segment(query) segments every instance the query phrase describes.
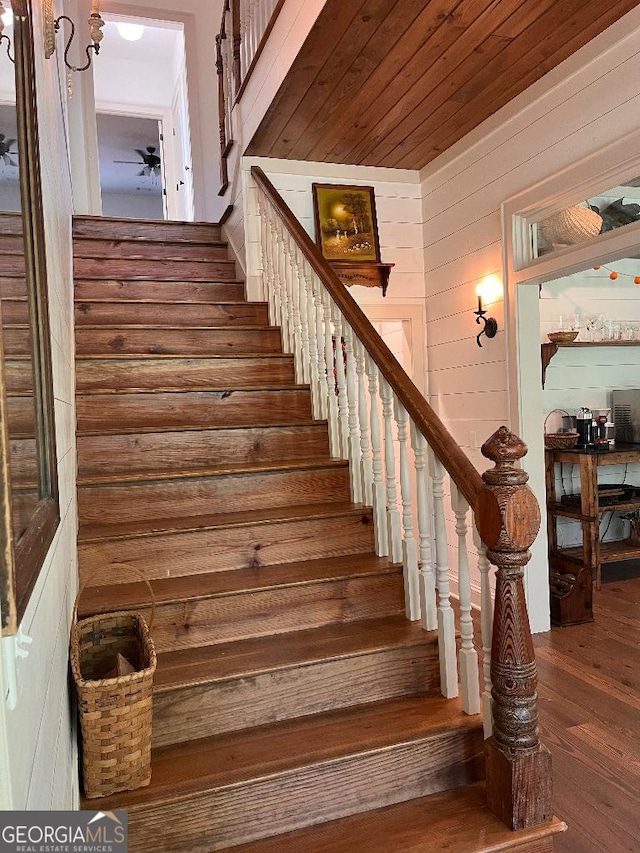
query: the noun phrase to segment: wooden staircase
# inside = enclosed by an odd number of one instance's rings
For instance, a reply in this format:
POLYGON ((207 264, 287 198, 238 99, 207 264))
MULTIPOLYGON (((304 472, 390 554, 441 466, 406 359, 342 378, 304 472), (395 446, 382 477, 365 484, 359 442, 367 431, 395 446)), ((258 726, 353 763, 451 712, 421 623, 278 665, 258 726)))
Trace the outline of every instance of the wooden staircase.
POLYGON ((347 462, 330 458, 326 424, 312 419, 309 388, 295 383, 293 359, 282 352, 279 330, 269 326, 265 304, 248 303, 216 225, 144 222, 84 217, 75 220, 79 547, 81 578, 91 584, 82 598, 81 615, 130 608, 149 610, 147 588, 117 568, 117 564, 135 565, 151 581, 157 603, 153 633, 159 657, 154 693, 153 775, 150 787, 83 803, 83 808, 128 809, 131 853, 153 850, 198 853, 233 848, 237 853, 375 851, 524 851, 548 853, 559 823, 512 833, 485 807, 483 738, 480 718, 463 715, 458 701, 440 697, 436 636, 405 620, 402 567, 374 554, 371 510, 351 503, 347 462), (108 578, 95 574, 112 565, 108 578))

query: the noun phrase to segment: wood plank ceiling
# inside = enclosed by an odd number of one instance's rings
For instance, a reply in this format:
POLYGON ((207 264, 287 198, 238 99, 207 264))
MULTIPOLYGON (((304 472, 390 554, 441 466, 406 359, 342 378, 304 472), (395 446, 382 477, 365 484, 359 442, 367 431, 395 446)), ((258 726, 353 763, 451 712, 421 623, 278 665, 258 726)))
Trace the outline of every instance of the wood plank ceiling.
POLYGON ((303 160, 420 169, 479 124, 638 4, 636 0, 418 0, 328 0, 249 146, 247 154, 303 160))

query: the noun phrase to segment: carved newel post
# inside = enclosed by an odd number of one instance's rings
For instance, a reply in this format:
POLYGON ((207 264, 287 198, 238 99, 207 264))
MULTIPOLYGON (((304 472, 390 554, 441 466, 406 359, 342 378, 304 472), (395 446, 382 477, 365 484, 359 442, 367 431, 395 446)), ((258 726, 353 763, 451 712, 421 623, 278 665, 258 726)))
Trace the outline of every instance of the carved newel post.
POLYGON ((491 665, 493 708, 493 736, 485 742, 488 806, 505 824, 515 830, 552 820, 551 758, 548 750, 538 742, 537 673, 523 585, 524 568, 530 558, 529 549, 540 528, 540 511, 535 497, 527 485, 528 475, 515 464, 527 453, 527 446, 504 426, 492 435, 482 447, 482 454, 495 463, 495 467, 483 474, 484 485, 479 494, 476 509, 477 530, 488 549, 487 558, 497 567, 491 665))

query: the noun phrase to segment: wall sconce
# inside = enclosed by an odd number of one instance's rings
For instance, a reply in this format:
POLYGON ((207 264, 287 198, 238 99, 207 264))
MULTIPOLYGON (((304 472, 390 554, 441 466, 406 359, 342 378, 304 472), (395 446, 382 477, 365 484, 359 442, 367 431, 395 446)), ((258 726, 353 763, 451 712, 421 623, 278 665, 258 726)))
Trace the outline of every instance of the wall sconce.
POLYGON ((487 338, 494 338, 498 330, 498 324, 495 318, 486 316, 487 312, 483 307, 483 303, 492 303, 502 295, 502 286, 498 279, 494 276, 488 276, 476 286, 476 293, 478 300, 478 307, 474 314, 476 314, 476 324, 483 324, 483 327, 476 337, 477 345, 482 348, 481 338, 484 334, 487 338))
POLYGON ((4 33, 5 27, 11 26, 13 19, 13 13, 10 8, 5 9, 3 4, 0 0, 0 47, 3 41, 7 41, 6 50, 7 56, 11 62, 15 64, 15 59, 11 54, 11 49, 12 45, 10 37, 4 33))
POLYGON ((65 20, 71 25, 71 33, 67 42, 64 53, 64 61, 67 68, 71 71, 85 71, 90 67, 92 59, 92 50, 97 57, 100 51, 100 43, 103 38, 102 29, 105 23, 100 15, 99 6, 99 0, 92 0, 92 8, 90 17, 88 21, 90 32, 91 43, 85 49, 87 60, 86 64, 81 67, 74 66, 68 60, 68 54, 75 36, 76 28, 75 24, 72 19, 65 15, 59 16, 54 22, 54 29, 56 34, 60 30, 62 21, 65 20))

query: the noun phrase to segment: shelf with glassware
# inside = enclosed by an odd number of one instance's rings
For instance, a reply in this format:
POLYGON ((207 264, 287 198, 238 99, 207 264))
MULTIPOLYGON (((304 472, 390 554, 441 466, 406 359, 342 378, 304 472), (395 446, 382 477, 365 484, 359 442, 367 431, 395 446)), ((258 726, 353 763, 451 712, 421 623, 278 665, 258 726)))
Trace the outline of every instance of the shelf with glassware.
POLYGON ((626 540, 600 542, 600 517, 606 513, 640 514, 640 488, 622 487, 598 488, 598 468, 602 466, 623 465, 640 461, 640 444, 617 444, 609 450, 579 448, 545 451, 551 609, 552 624, 563 626, 593 621, 593 588, 599 589, 601 584, 601 566, 607 563, 640 558, 640 545, 632 535, 626 540), (575 495, 563 496, 565 500, 559 500, 556 491, 556 464, 580 465, 580 492, 575 495), (558 546, 557 522, 560 517, 580 521, 582 529, 582 545, 564 548, 558 546))
POLYGON ((544 389, 547 368, 552 359, 556 354, 559 348, 575 348, 622 347, 640 347, 640 340, 603 340, 601 341, 585 341, 557 342, 541 343, 541 349, 542 371, 542 386, 544 389))

